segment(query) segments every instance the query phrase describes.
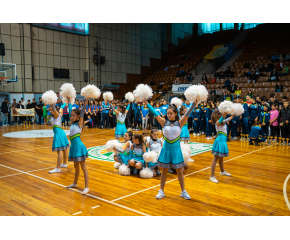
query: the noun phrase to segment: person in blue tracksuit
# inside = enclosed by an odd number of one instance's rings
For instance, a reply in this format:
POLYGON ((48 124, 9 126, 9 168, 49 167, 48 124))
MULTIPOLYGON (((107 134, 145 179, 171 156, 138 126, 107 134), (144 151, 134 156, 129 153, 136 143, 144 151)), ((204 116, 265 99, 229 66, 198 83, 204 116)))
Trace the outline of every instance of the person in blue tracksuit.
POLYGON ((103 126, 101 127, 105 128, 103 127, 107 126, 105 127, 109 129, 109 117, 110 105, 108 101, 106 100, 102 102, 102 124, 103 126))
POLYGON ((201 114, 201 110, 198 105, 192 112, 192 116, 193 124, 194 131, 193 135, 196 136, 197 134, 197 136, 201 135, 199 134, 200 118, 201 114))
POLYGON ((238 140, 237 136, 237 132, 240 122, 240 116, 235 116, 232 120, 231 136, 232 140, 238 140))
POLYGON ((162 116, 160 116, 166 119, 167 117, 167 110, 169 106, 166 101, 164 101, 162 106, 161 107, 161 112, 162 116))
MULTIPOLYGON (((188 125, 187 123, 188 130, 191 130, 192 128, 192 114, 191 114, 188 119, 188 125)), ((182 104, 182 105, 186 107, 187 109, 191 109, 190 108, 192 104, 187 100, 182 104)))
POLYGON ((252 104, 250 105, 249 110, 249 116, 250 114, 249 123, 249 127, 251 130, 252 125, 256 124, 255 123, 255 121, 257 121, 260 115, 260 106, 257 104, 256 99, 253 95, 253 97, 251 99, 252 104))
POLYGON ((201 111, 200 122, 200 126, 199 130, 201 131, 201 134, 205 134, 206 124, 206 112, 205 108, 207 104, 206 102, 205 102, 201 104, 201 109, 200 107, 201 111))
POLYGON ((266 137, 268 137, 269 129, 270 113, 268 110, 268 106, 266 105, 264 105, 263 108, 263 112, 260 113, 260 120, 262 124, 261 129, 262 127, 262 130, 266 137))
POLYGON ((212 103, 208 102, 208 104, 205 108, 206 112, 206 138, 208 139, 212 139, 212 126, 211 119, 212 111, 212 107, 208 106, 212 103))
POLYGON ((247 103, 245 102, 243 102, 242 98, 239 97, 238 100, 238 102, 242 104, 244 109, 244 113, 240 116, 240 120, 242 120, 242 130, 243 134, 249 134, 249 127, 248 123, 249 117, 249 108, 247 103))
POLYGON ((252 126, 251 131, 249 136, 250 138, 249 145, 254 145, 253 141, 254 141, 256 146, 258 146, 258 143, 263 142, 267 141, 266 140, 266 136, 264 132, 263 132, 261 128, 262 124, 260 120, 256 121, 257 125, 252 126))
MULTIPOLYGON (((230 142, 229 135, 230 131, 231 133, 232 125, 232 121, 228 121, 227 123, 226 121, 227 131, 227 142, 230 142)), ((234 116, 230 115, 232 114, 228 114, 227 113, 226 118, 230 118, 230 116, 232 120, 234 116)))

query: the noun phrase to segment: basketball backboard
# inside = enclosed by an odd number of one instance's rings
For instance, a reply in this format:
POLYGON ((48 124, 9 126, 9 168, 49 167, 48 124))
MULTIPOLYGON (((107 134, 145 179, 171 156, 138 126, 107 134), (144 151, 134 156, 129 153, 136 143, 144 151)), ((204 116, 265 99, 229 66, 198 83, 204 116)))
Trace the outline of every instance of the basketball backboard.
POLYGON ((0 85, 4 85, 10 82, 17 82, 16 64, 6 63, 0 63, 0 85))

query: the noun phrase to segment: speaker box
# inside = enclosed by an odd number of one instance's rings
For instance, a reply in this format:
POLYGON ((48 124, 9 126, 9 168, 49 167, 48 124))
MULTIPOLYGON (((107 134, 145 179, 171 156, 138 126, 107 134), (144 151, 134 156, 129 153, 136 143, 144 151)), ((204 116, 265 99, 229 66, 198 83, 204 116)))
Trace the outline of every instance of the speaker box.
POLYGON ((94 55, 93 57, 93 61, 97 66, 98 64, 98 55, 94 55))
POLYGON ((88 71, 84 71, 84 82, 86 82, 87 84, 88 80, 88 71))
POLYGON ((4 43, 0 43, 0 56, 5 56, 5 48, 4 43))
POLYGON ((100 64, 105 64, 105 56, 101 56, 100 59, 100 64))

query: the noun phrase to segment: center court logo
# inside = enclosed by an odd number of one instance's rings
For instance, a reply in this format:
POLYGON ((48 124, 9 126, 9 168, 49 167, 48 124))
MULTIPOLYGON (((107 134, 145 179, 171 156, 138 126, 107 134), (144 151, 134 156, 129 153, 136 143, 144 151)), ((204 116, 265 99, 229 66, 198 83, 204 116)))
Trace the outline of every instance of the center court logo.
MULTIPOLYGON (((114 157, 113 152, 107 152, 106 149, 105 145, 103 146, 97 146, 90 148, 88 148, 88 153, 89 157, 98 160, 105 161, 114 162, 114 157)), ((197 155, 212 150, 212 144, 208 144, 193 142, 189 142, 189 144, 191 151, 191 156, 197 155)))

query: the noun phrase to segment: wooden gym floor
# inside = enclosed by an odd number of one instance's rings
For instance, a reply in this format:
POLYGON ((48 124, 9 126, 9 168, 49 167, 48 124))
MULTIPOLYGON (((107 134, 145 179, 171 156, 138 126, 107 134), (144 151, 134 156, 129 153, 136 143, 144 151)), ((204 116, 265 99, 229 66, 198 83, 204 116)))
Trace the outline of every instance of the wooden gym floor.
MULTIPOLYGON (((57 154, 51 151, 52 138, 13 138, 3 137, 4 133, 18 131, 44 129, 52 129, 48 126, 31 125, 27 126, 18 126, 0 127, 0 215, 7 216, 35 215, 40 216, 50 215, 55 216, 79 216, 83 215, 96 216, 145 216, 149 215, 182 216, 210 216, 214 215, 225 216, 255 216, 290 215, 287 204, 290 197, 290 180, 287 182, 290 171, 290 148, 277 146, 265 147, 249 146, 246 142, 234 141, 228 143, 230 155, 225 161, 225 169, 233 176, 227 177, 219 176, 219 167, 216 168, 216 177, 220 181, 217 185, 209 181, 211 161, 213 157, 210 152, 203 153, 193 157, 194 161, 189 163, 189 167, 185 172, 185 182, 187 191, 191 196, 192 200, 186 200, 180 197, 180 189, 176 174, 168 174, 165 190, 166 198, 159 200, 154 199, 159 189, 160 177, 149 179, 142 179, 137 176, 120 176, 114 167, 112 162, 101 161, 89 158, 87 162, 90 192, 88 196, 81 195, 84 185, 83 175, 81 171, 77 190, 64 188, 73 182, 74 176, 74 168, 72 163, 59 174, 51 174, 47 172, 55 167, 57 154)), ((113 139, 114 130, 84 129, 81 138, 87 148, 99 145, 104 145, 109 139, 113 139)), ((191 142, 213 143, 213 140, 206 140, 204 136, 196 137, 191 136, 191 142)))

